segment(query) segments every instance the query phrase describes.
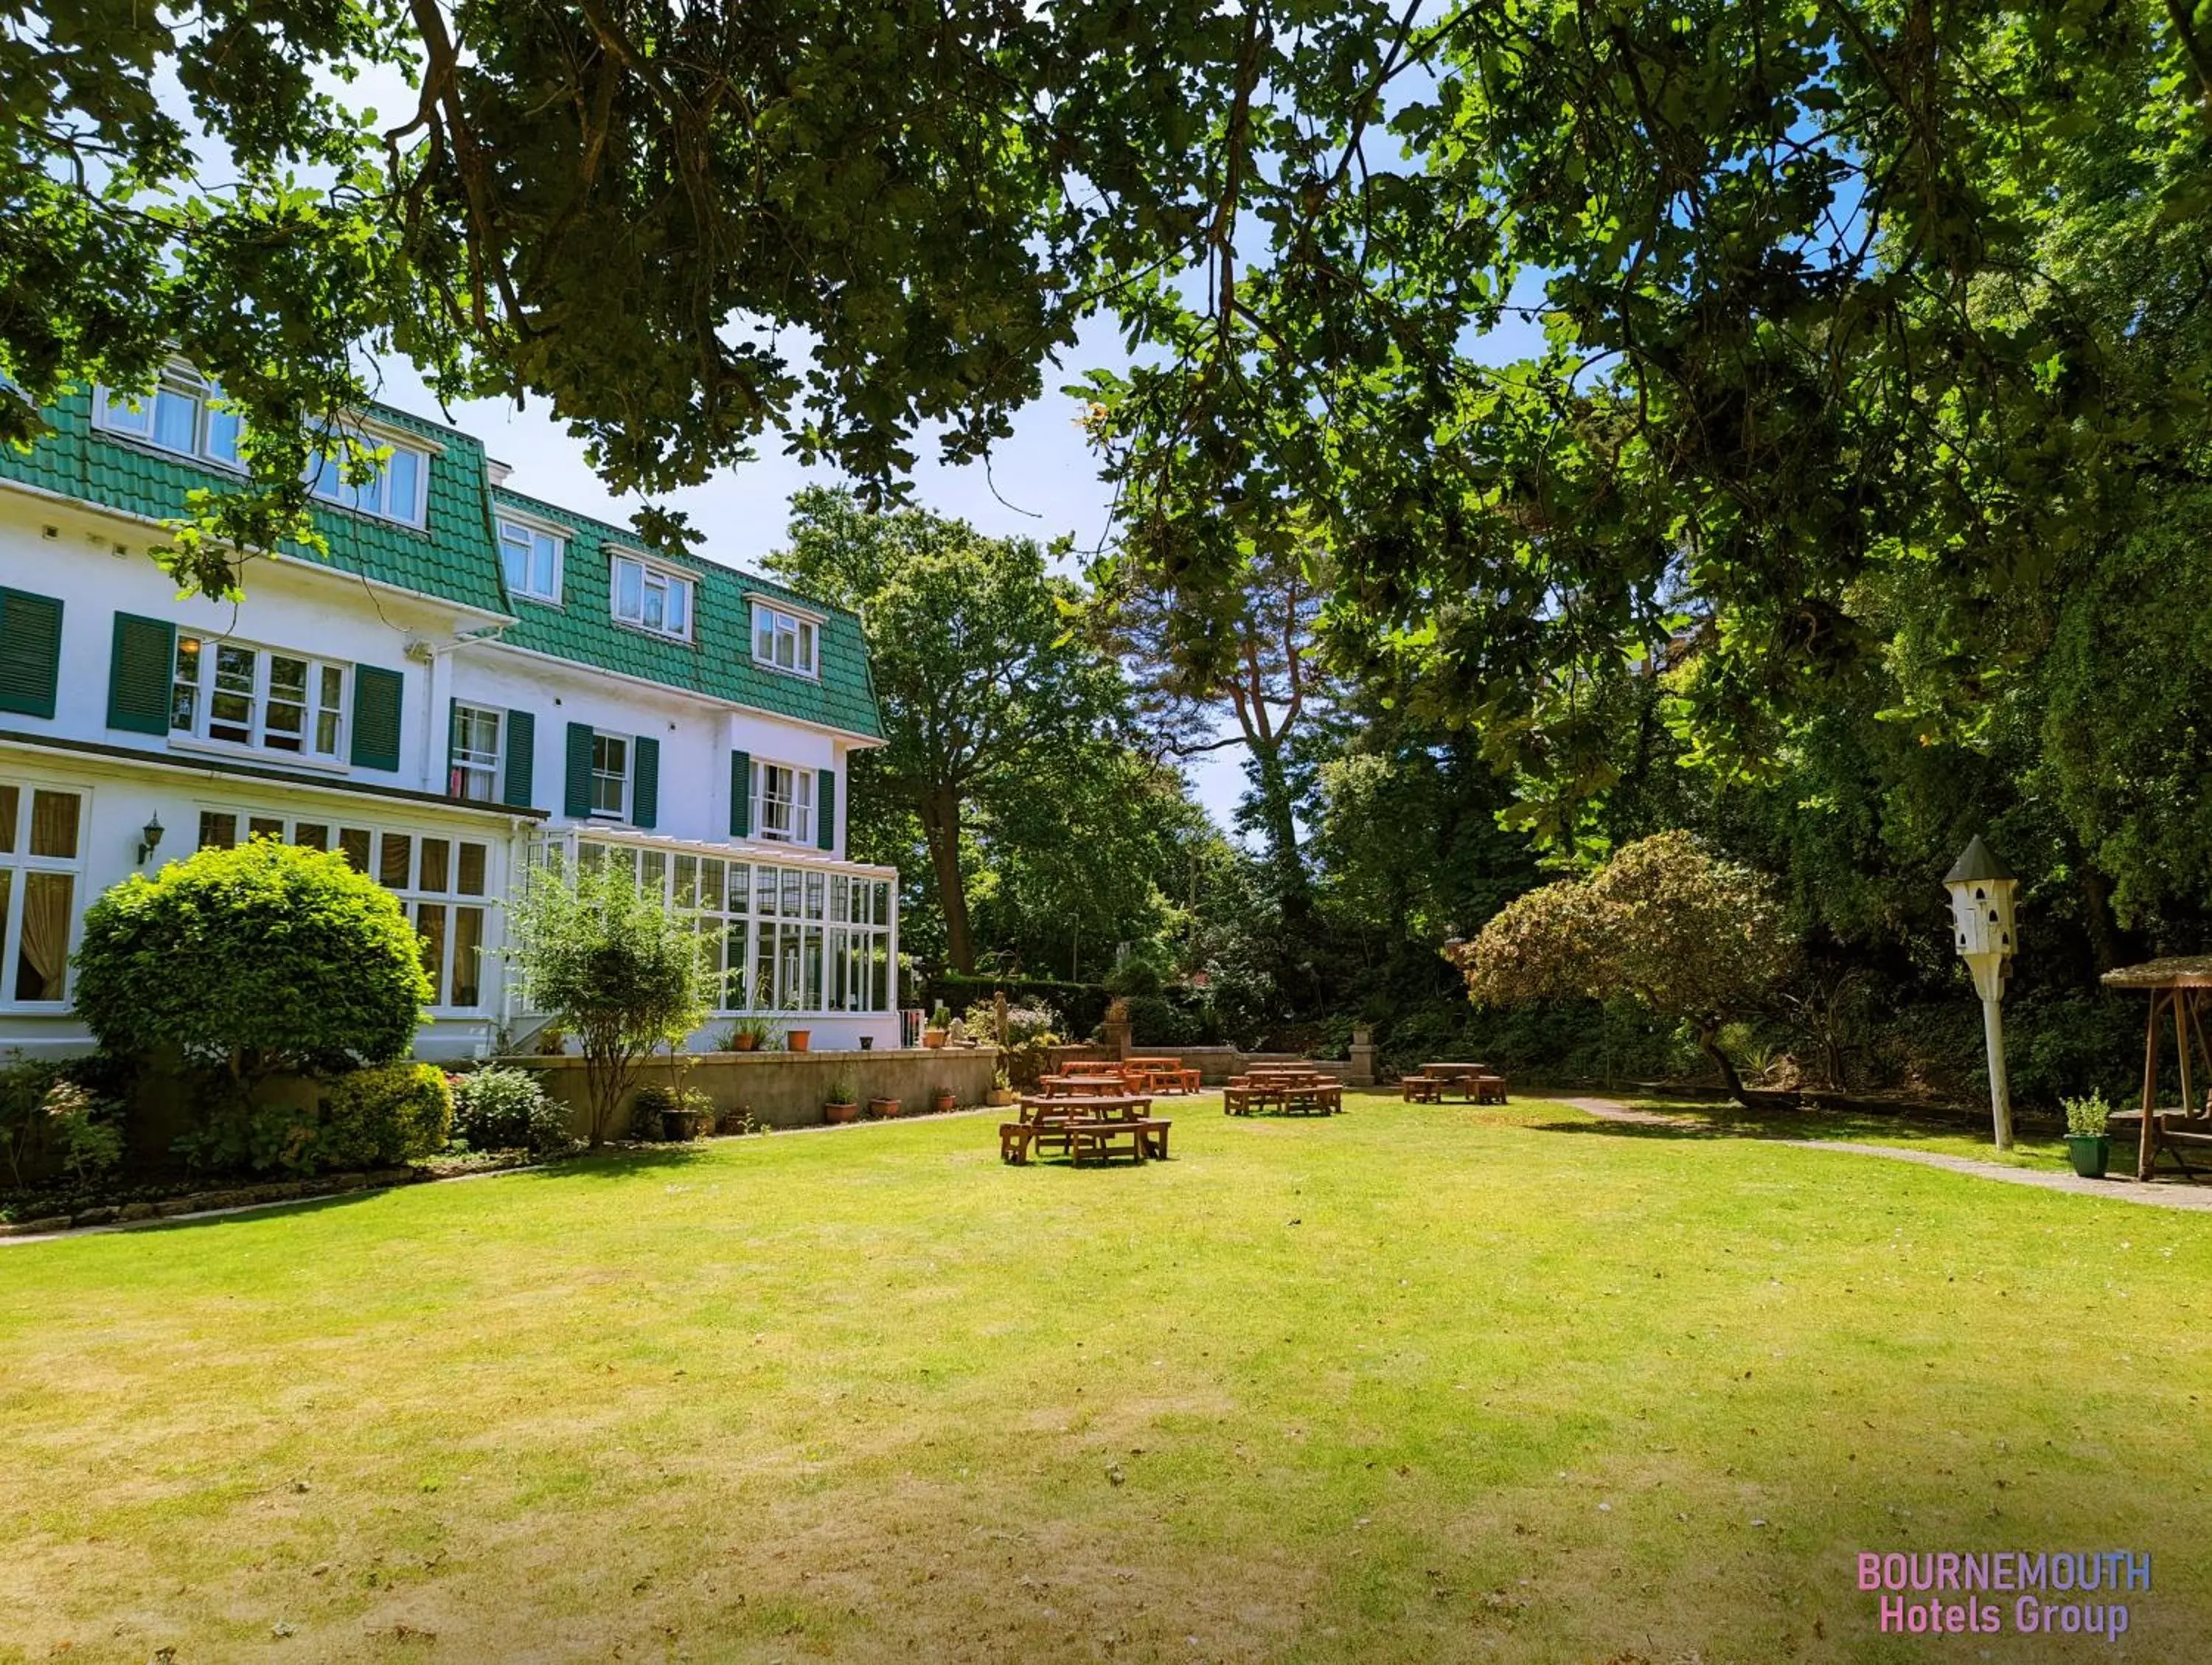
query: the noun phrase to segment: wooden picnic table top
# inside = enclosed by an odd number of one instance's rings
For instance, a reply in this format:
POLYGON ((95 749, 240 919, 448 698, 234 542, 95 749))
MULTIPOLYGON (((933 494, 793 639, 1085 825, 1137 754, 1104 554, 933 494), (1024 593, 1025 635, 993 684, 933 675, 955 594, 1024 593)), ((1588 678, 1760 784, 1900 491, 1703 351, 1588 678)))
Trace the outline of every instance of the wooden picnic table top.
POLYGON ((1493 1073, 1488 1064, 1477 1062, 1426 1062, 1420 1066, 1420 1073, 1425 1075, 1443 1075, 1447 1076, 1469 1073, 1486 1074, 1493 1073))
POLYGON ((1074 1113, 1092 1112, 1102 1115, 1109 1112, 1130 1109, 1149 1109, 1152 1096, 1141 1094, 1103 1094, 1055 1096, 1024 1095, 1021 1101, 1024 1110, 1074 1113))

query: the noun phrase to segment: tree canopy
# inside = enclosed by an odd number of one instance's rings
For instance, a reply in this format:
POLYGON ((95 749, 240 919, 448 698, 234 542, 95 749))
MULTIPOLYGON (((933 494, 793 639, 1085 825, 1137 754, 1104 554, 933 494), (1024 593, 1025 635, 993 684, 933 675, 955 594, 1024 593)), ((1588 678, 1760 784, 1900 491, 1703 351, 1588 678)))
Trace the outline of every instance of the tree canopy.
POLYGON ((1472 942, 1455 945, 1447 952, 1465 975, 1470 1000, 1502 1005, 1534 1000, 1629 996, 1661 1017, 1686 1024, 1733 1095, 1743 1092, 1740 1074, 1717 1040, 1725 1020, 1748 1015, 1775 994, 1794 957, 1780 906, 1769 884, 1750 868, 1712 855, 1690 834, 1675 830, 1630 843, 1585 879, 1565 880, 1528 891, 1502 908, 1472 942))

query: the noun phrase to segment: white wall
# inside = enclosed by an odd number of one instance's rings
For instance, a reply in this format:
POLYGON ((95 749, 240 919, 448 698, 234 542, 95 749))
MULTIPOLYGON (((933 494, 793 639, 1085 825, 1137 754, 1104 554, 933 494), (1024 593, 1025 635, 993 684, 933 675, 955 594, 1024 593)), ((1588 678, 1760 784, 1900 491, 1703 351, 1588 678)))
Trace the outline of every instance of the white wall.
POLYGON ((240 759, 382 785, 422 788, 428 765, 441 786, 446 740, 443 709, 429 722, 430 671, 405 655, 409 643, 442 641, 485 621, 465 610, 366 584, 357 579, 292 560, 258 561, 246 569, 245 598, 235 603, 178 598, 175 585, 144 552, 160 536, 149 526, 40 500, 0 485, 0 584, 62 600, 62 673, 52 720, 0 713, 0 727, 143 749, 161 748, 155 738, 108 729, 106 709, 115 615, 119 611, 170 620, 182 631, 394 670, 404 676, 401 768, 396 772, 323 768, 316 760, 227 748, 240 759))

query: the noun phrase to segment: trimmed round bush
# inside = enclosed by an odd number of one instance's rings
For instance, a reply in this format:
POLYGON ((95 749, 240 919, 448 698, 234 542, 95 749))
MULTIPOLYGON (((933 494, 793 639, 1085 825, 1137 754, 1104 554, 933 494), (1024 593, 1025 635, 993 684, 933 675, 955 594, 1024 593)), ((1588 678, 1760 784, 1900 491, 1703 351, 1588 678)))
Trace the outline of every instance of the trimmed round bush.
POLYGON ((528 1149, 534 1151, 560 1150, 573 1142, 568 1108, 548 1098, 536 1076, 520 1069, 491 1066, 455 1078, 452 1084, 454 1110, 453 1133, 472 1150, 528 1149))
POLYGON ((244 1091, 277 1071, 326 1071, 391 1062, 409 1052, 431 991, 416 935, 396 898, 337 855, 260 839, 232 849, 207 848, 151 876, 134 875, 109 890, 88 909, 76 962, 76 1007, 106 1049, 142 1056, 172 1047, 190 1063, 225 1070, 244 1091))
POLYGON ((325 1168, 385 1166, 422 1159, 443 1150, 451 1139, 454 1099, 444 1073, 433 1064, 404 1063, 357 1070, 326 1083, 315 1140, 316 1160, 325 1168))

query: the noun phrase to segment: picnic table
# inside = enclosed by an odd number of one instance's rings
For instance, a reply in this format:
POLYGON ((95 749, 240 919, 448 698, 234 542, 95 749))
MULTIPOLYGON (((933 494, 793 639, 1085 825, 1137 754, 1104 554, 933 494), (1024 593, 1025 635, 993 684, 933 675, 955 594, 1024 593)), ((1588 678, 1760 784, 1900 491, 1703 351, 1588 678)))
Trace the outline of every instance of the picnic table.
POLYGON ((1021 1100, 1020 1121, 1000 1124, 1001 1160, 1015 1165, 1025 1164, 1031 1149, 1059 1148, 1078 1164, 1092 1157, 1103 1161, 1118 1154, 1127 1154, 1136 1162, 1167 1158, 1170 1121, 1150 1117, 1151 1095, 1126 1092, 1025 1094, 1021 1100))
POLYGON ((1335 1079, 1316 1071, 1290 1066, 1276 1066, 1264 1070, 1257 1067, 1245 1077, 1233 1078, 1224 1089, 1224 1114, 1239 1116, 1269 1108, 1281 1113, 1332 1115, 1342 1110, 1342 1086, 1335 1079))
POLYGON ((1486 1064, 1457 1061, 1425 1063, 1418 1073, 1401 1078, 1401 1097, 1407 1102, 1441 1103, 1445 1093, 1456 1093, 1469 1103, 1504 1104, 1507 1101, 1507 1083, 1504 1075, 1493 1073, 1486 1064))
POLYGON ((1131 1056, 1124 1060, 1123 1067, 1131 1077, 1140 1078, 1150 1090, 1158 1094, 1172 1095, 1198 1091, 1200 1083, 1199 1071, 1185 1067, 1181 1058, 1168 1056, 1131 1056))

